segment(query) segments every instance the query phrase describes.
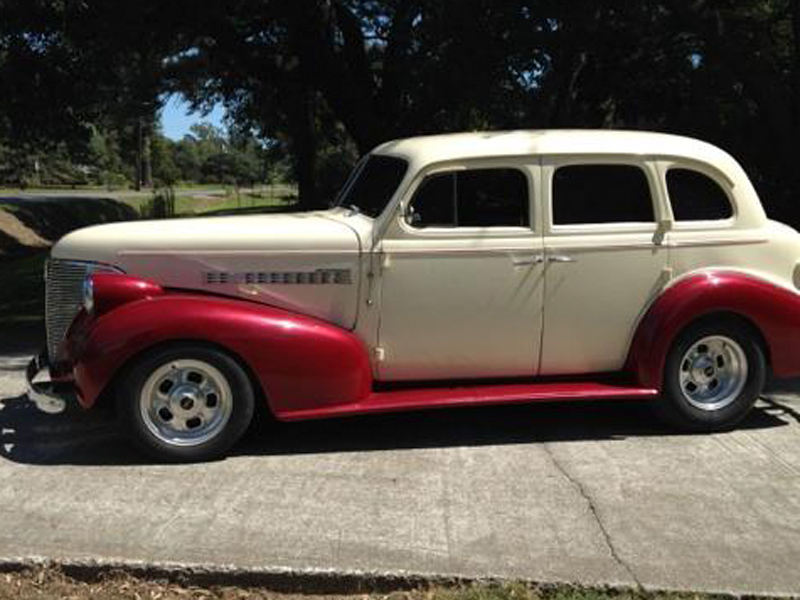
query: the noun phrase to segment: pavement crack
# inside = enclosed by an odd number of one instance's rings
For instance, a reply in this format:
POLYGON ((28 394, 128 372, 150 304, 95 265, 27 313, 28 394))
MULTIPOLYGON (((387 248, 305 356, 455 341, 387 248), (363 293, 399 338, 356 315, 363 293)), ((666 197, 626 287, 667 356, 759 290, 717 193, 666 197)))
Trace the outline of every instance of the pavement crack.
POLYGON ((551 462, 562 475, 576 490, 586 503, 602 535, 611 556, 614 560, 630 577, 639 589, 643 589, 643 586, 631 567, 627 562, 623 560, 619 554, 612 538, 601 517, 595 502, 582 483, 576 477, 572 475, 555 455, 547 442, 542 445, 551 462))
POLYGON ((451 462, 448 458, 448 464, 441 477, 442 489, 442 515, 445 538, 447 549, 448 562, 452 563, 453 559, 453 538, 451 514, 452 491, 449 472, 451 467, 451 462))

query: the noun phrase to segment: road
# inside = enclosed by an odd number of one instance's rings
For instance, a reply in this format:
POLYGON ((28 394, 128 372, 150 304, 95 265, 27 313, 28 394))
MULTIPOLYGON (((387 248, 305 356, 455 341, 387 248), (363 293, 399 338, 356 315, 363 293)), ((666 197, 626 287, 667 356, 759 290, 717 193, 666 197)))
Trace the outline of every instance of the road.
MULTIPOLYGON (((152 196, 153 190, 147 189, 141 191, 129 190, 105 190, 101 188, 91 189, 45 189, 32 191, 10 190, 0 190, 0 199, 24 200, 34 202, 46 202, 56 198, 102 198, 139 197, 145 199, 152 196)), ((173 193, 177 196, 224 195, 227 191, 223 188, 184 188, 178 187, 173 189, 173 193)), ((243 187, 241 191, 246 191, 243 187)))
POLYGON ((299 424, 258 426, 228 459, 207 464, 170 466, 148 464, 117 437, 107 414, 71 410, 59 415, 40 414, 25 397, 22 372, 28 353, 20 348, 0 360, 0 558, 45 557, 57 560, 185 564, 260 569, 396 572, 640 586, 647 588, 800 595, 800 398, 794 389, 770 393, 738 431, 715 435, 676 435, 654 422, 645 405, 628 402, 525 406, 434 412, 299 424))

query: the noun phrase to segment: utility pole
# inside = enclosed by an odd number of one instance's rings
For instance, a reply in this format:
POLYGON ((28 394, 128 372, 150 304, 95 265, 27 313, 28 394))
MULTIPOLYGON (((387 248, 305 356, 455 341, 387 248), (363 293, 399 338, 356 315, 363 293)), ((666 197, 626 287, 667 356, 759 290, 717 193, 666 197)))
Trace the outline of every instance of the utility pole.
POLYGON ((137 122, 137 142, 136 165, 136 178, 135 187, 136 191, 140 191, 142 186, 143 178, 143 122, 141 117, 138 117, 137 122))

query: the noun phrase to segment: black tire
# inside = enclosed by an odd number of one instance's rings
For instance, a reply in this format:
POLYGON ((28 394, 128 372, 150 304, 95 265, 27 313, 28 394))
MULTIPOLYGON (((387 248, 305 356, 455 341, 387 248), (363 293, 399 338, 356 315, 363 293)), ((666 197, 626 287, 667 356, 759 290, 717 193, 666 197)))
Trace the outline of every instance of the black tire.
POLYGON ((125 371, 116 388, 118 414, 122 430, 139 449, 156 460, 166 462, 193 462, 220 458, 242 437, 252 420, 254 409, 254 391, 246 372, 234 357, 214 348, 186 343, 159 348, 139 358, 125 371))
MULTIPOLYGON (((656 414, 664 421, 682 430, 697 432, 708 432, 730 430, 746 416, 762 392, 765 383, 767 368, 764 353, 757 332, 747 324, 734 319, 719 319, 712 321, 706 321, 691 325, 678 335, 672 345, 665 361, 663 393, 653 404, 656 414), (699 378, 716 377, 703 369, 702 343, 706 338, 731 340, 734 344, 722 344, 733 359, 726 366, 724 357, 719 370, 737 371, 731 368, 731 364, 737 364, 736 357, 743 357, 746 364, 746 377, 739 368, 739 374, 727 378, 720 376, 717 381, 733 380, 735 384, 730 384, 730 393, 723 397, 717 402, 699 400, 697 395, 702 395, 702 388, 695 384, 695 372, 699 378), (686 356, 690 350, 699 350, 691 354, 695 359, 686 356)), ((718 355, 709 366, 717 370, 718 355)), ((713 351, 707 351, 708 356, 713 356, 713 351)), ((718 393, 724 390, 720 387, 718 393)))

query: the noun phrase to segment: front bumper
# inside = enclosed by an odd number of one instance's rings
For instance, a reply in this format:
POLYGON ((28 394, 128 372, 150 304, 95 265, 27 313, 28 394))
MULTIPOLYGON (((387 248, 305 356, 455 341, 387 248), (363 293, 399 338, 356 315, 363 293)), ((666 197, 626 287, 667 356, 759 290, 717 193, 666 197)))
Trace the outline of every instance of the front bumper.
POLYGON ((49 361, 46 349, 31 360, 26 370, 27 389, 28 398, 35 403, 38 409, 44 412, 53 414, 62 412, 65 410, 69 394, 68 390, 61 384, 48 379, 44 381, 35 381, 45 371, 49 374, 49 361))

